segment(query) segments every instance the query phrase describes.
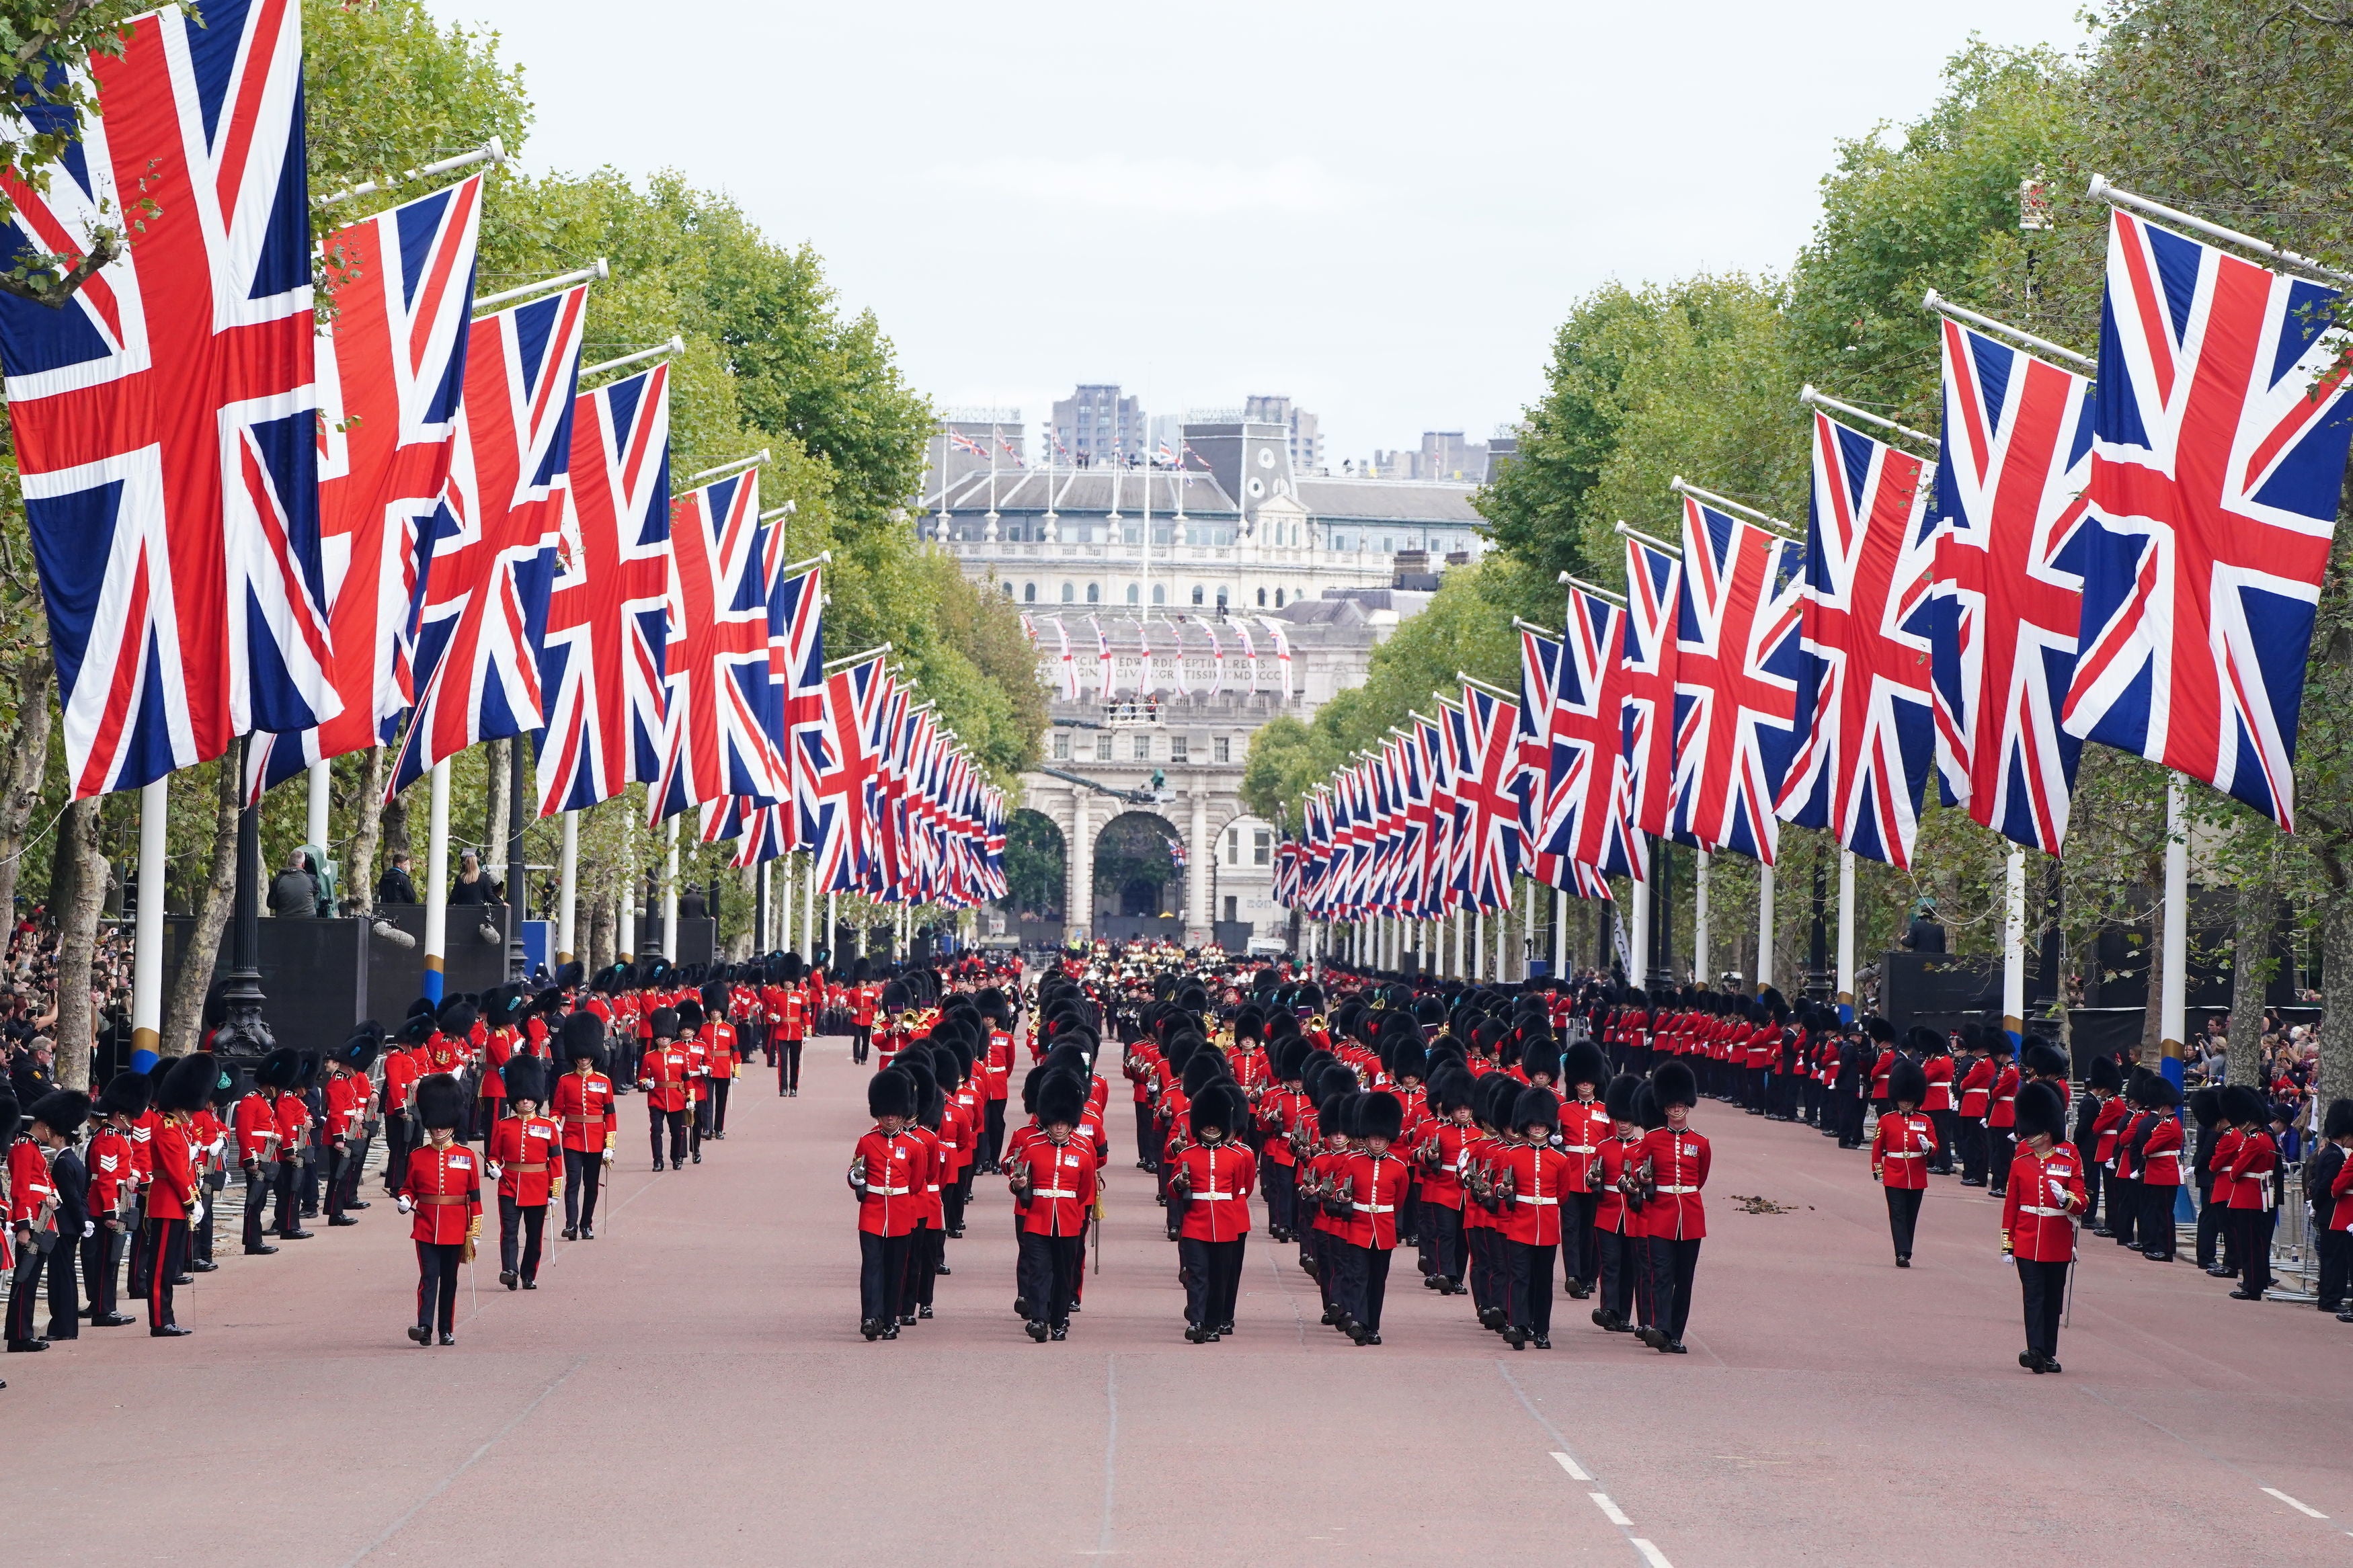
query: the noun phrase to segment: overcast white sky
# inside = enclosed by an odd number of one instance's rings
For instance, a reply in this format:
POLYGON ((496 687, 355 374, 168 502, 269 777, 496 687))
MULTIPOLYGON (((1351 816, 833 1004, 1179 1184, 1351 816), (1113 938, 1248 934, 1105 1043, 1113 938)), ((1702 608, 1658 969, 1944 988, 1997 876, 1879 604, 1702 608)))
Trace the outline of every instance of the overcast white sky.
POLYGON ((1999 44, 2078 44, 2077 0, 1478 3, 965 4, 880 0, 819 5, 722 0, 427 0, 442 17, 494 26, 526 70, 540 120, 524 158, 534 168, 677 168, 733 195, 776 240, 814 243, 847 304, 876 310, 911 380, 942 405, 1018 405, 1031 431, 1076 381, 1117 380, 1156 413, 1236 404, 1247 393, 1288 393, 1322 416, 1331 466, 1445 428, 1482 436, 1539 394, 1550 336, 1576 298, 1606 279, 1785 268, 1812 224, 1835 141, 1921 113, 1936 93, 1941 62, 1974 31, 1999 44))

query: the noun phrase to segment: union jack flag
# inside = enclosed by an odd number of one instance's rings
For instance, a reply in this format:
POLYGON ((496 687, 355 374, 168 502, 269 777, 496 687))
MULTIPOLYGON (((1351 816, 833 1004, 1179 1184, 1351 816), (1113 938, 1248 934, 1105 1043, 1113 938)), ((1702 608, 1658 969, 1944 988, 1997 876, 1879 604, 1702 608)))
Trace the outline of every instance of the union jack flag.
POLYGON ((777 805, 788 796, 775 773, 773 735, 782 732, 769 669, 767 600, 762 573, 765 531, 759 519, 758 470, 754 468, 690 491, 673 503, 671 518, 669 641, 664 675, 666 691, 661 771, 649 801, 652 822, 726 795, 749 796, 761 805, 777 805))
POLYGON ((396 794, 439 762, 485 740, 521 734, 544 727, 538 660, 559 546, 586 298, 584 284, 473 321, 450 474, 437 517, 416 658, 418 699, 388 788, 396 794))
POLYGON ((1798 710, 1804 721, 1805 738, 1787 773, 1778 810, 1799 826, 1831 828, 1841 844, 1861 856, 1907 868, 1936 742, 1930 685, 1930 593, 1936 560, 1924 460, 1841 424, 1816 411, 1798 710))
POLYGON ((1733 850, 1771 865, 1778 848, 1775 802, 1788 767, 1797 705, 1799 591, 1796 545, 1761 527, 1737 520, 1686 493, 1675 671, 1674 837, 1711 850, 1733 850))
POLYGON ((816 885, 832 892, 858 891, 871 857, 871 805, 869 796, 875 773, 874 738, 880 708, 892 682, 883 665, 884 655, 879 651, 826 674, 823 755, 813 757, 818 806, 808 848, 816 885))
POLYGON ((1943 455, 1936 484, 1936 596, 1933 658, 1940 773, 1949 802, 1966 805, 1971 818, 2016 842, 2056 855, 2064 840, 2081 743, 2057 722, 2073 671, 2083 589, 2079 562, 2090 464, 2092 386, 2087 379, 1947 319, 1943 323, 1943 455))
POLYGON ((2062 720, 2070 733, 2141 755, 2208 783, 2293 829, 2295 747, 2308 647, 2353 431, 2343 404, 2346 370, 2330 330, 2337 291, 2277 273, 2118 210, 2112 215, 2089 485, 2080 652, 2062 720))
POLYGON ((815 842, 818 807, 817 779, 824 767, 826 715, 822 611, 825 601, 820 567, 780 578, 769 599, 771 667, 780 660, 783 679, 780 692, 786 742, 787 784, 792 808, 786 824, 785 849, 806 848, 815 842))
MULTIPOLYGON (((1559 640, 1524 630, 1524 709, 1532 705, 1534 692, 1525 670, 1551 663, 1550 700, 1545 708, 1546 739, 1541 758, 1544 807, 1533 844, 1544 857, 1597 874, 1588 877, 1573 871, 1544 878, 1552 886, 1577 888, 1587 897, 1608 897, 1605 874, 1631 875, 1635 860, 1631 842, 1630 773, 1620 749, 1626 675, 1621 655, 1625 610, 1593 594, 1571 588, 1568 619, 1559 640), (1599 883, 1600 893, 1584 890, 1599 883)), ((1531 798, 1538 793, 1531 777, 1531 798)))
POLYGON ((323 760, 383 743, 414 700, 413 635, 417 595, 425 579, 432 519, 449 469, 465 366, 481 200, 481 179, 477 176, 331 234, 322 247, 337 312, 332 328, 318 331, 315 345, 319 403, 319 514, 332 655, 329 669, 342 703, 342 712, 314 730, 282 735, 258 734, 247 758, 252 796, 323 760))
POLYGON ((670 367, 665 364, 583 395, 575 400, 569 483, 565 491, 558 562, 539 659, 541 689, 549 695, 548 721, 538 738, 537 784, 541 816, 586 807, 620 794, 628 784, 659 780, 663 733, 670 558, 670 367))
POLYGON ((1464 891, 1472 908, 1483 911, 1510 908, 1513 879, 1519 869, 1523 847, 1519 804, 1518 704, 1475 687, 1463 689, 1460 738, 1465 764, 1456 784, 1466 812, 1463 834, 1464 891))
MULTIPOLYGON (((1629 611, 1625 622, 1623 721, 1621 752, 1627 763, 1634 824, 1641 835, 1664 835, 1669 831, 1674 763, 1673 724, 1679 605, 1683 563, 1680 556, 1629 535, 1626 542, 1629 611)), ((1635 878, 1647 878, 1647 842, 1639 835, 1633 841, 1635 878)))
POLYGON ((1450 737, 1451 724, 1413 714, 1419 756, 1428 794, 1427 819, 1418 867, 1419 903, 1430 919, 1446 915, 1460 907, 1451 875, 1459 825, 1459 802, 1455 790, 1455 763, 1450 737))
MULTIPOLYGON (((126 26, 121 56, 90 58, 99 110, 63 149, 46 193, 6 180, 18 216, 4 244, 10 257, 84 254, 100 228, 121 228, 152 202, 125 250, 59 308, 0 298, 0 353, 22 491, 56 663, 69 789, 75 799, 134 787, 219 754, 248 730, 305 731, 337 714, 318 507, 317 394, 297 0, 212 0, 200 25, 176 5, 143 15, 126 26)), ((24 114, 33 132, 70 135, 66 111, 37 106, 24 114)))

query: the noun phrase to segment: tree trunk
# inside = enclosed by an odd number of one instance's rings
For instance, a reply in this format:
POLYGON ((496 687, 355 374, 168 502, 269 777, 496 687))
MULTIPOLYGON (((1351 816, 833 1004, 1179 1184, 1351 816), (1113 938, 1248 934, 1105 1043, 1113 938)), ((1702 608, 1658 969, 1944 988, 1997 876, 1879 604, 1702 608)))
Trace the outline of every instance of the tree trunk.
POLYGON ((196 1048, 204 1002, 210 989, 221 938, 233 904, 237 860, 240 773, 234 750, 217 763, 216 822, 209 876, 165 1010, 160 1055, 169 1058, 189 1055, 196 1048))
POLYGON ((395 855, 414 855, 409 830, 409 809, 405 791, 387 799, 383 807, 381 821, 382 834, 381 853, 387 866, 395 855))
POLYGON ((512 739, 486 742, 483 748, 487 781, 482 871, 485 877, 502 881, 507 872, 505 852, 510 812, 509 787, 509 748, 515 743, 512 739))
POLYGON ((2273 964, 2278 908, 2278 893, 2268 878, 2252 877, 2241 884, 2236 895, 2232 1001, 2229 1017, 2226 1081, 2232 1084, 2259 1084, 2263 999, 2273 964))
POLYGON ((14 673, 16 717, 6 738, 6 763, 0 769, 0 921, 13 921, 20 860, 32 815, 38 805, 45 779, 51 720, 49 693, 53 672, 52 658, 45 645, 26 649, 14 673))
POLYGON ((2149 886, 2156 889, 2149 926, 2150 934, 2147 972, 2147 998, 2140 1043, 2140 1062, 2154 1070, 2161 1054, 2166 912, 2163 907, 2163 868, 2161 854, 2146 867, 2149 886))
POLYGON ((387 809, 384 797, 386 749, 379 745, 369 749, 359 800, 359 823, 351 856, 346 888, 355 911, 364 916, 375 912, 375 863, 387 809))
POLYGON ((56 994, 57 1016, 55 1030, 57 1080, 62 1088, 87 1090, 90 1086, 95 1029, 90 984, 99 918, 106 887, 106 868, 97 851, 100 801, 96 797, 72 802, 62 817, 56 850, 57 859, 71 865, 71 902, 57 911, 61 932, 56 994))
POLYGON ((2321 924, 2324 1014, 2320 1026, 2320 1072, 2316 1092, 2322 1100, 2353 1095, 2353 887, 2334 887, 2323 902, 2321 924))

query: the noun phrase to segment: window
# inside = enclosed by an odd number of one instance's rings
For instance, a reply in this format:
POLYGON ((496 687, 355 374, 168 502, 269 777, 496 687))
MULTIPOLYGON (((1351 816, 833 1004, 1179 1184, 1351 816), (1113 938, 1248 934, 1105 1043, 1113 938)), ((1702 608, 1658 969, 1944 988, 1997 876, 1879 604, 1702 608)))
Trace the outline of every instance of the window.
POLYGON ((1138 585, 1132 584, 1126 587, 1126 603, 1132 605, 1138 605, 1140 601, 1140 594, 1138 585))
POLYGON ((1237 922, 1237 897, 1229 894, 1224 900, 1224 921, 1230 924, 1237 922))
POLYGON ((1155 584, 1152 593, 1152 603, 1156 606, 1166 605, 1166 587, 1165 584, 1155 584))
POLYGON ((1071 737, 1067 731, 1057 731, 1050 737, 1050 754, 1057 761, 1070 760, 1071 755, 1071 737))
POLYGON ((1033 583, 1029 583, 1024 584, 1022 595, 1023 603, 1033 604, 1037 602, 1037 584, 1033 583))
POLYGON ((1004 595, 1010 599, 1014 595, 1014 588, 1010 581, 1000 584, 1001 590, 1004 595))
POLYGON ((1221 614, 1228 608, 1229 599, 1229 589, 1224 586, 1219 586, 1216 595, 1216 607, 1221 614))
POLYGON ((1229 829, 1226 837, 1226 863, 1230 865, 1239 863, 1239 852, 1240 828, 1229 829))
POLYGON ((1109 762, 1113 760, 1113 748, 1114 739, 1109 732, 1102 732, 1095 737, 1095 759, 1102 762, 1109 762))
POLYGON ((1191 588, 1190 601, 1191 605, 1198 607, 1204 604, 1204 590, 1201 585, 1196 584, 1191 588))
POLYGON ((1252 835, 1252 862, 1254 866, 1263 867, 1271 865, 1272 837, 1271 830, 1255 829, 1252 835))
POLYGON ((1212 761, 1222 764, 1229 762, 1230 738, 1226 736, 1217 736, 1212 740, 1212 761))
POLYGON ((1267 594, 1265 588, 1261 587, 1256 591, 1256 601, 1258 607, 1267 607, 1267 594))
POLYGON ((1138 732, 1132 737, 1132 759, 1138 762, 1147 762, 1151 760, 1152 751, 1152 737, 1147 733, 1138 732))
POLYGON ((1086 603, 1091 604, 1096 604, 1101 602, 1101 595, 1100 584, 1091 582, 1086 588, 1086 603))
POLYGON ((1068 604, 1073 603, 1075 595, 1074 585, 1067 581, 1061 584, 1060 593, 1061 603, 1068 604))
POLYGON ((1284 591, 1279 586, 1275 591, 1273 603, 1275 607, 1282 608, 1284 603, 1284 591))
POLYGON ((1381 542, 1381 548, 1384 552, 1395 552, 1395 542, 1393 537, 1384 537, 1381 542))
POLYGON ((1189 742, 1187 736, 1171 736, 1169 746, 1169 761, 1173 763, 1187 763, 1188 760, 1189 742))

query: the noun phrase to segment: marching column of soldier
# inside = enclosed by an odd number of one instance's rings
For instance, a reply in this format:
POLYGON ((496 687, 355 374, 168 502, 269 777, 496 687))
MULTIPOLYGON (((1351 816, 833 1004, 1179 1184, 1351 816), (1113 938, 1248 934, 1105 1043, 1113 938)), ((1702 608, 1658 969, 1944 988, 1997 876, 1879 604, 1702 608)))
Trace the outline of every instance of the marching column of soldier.
POLYGON ((785 953, 746 965, 672 968, 658 960, 585 973, 568 963, 540 990, 512 984, 435 1003, 420 999, 393 1033, 366 1021, 330 1052, 276 1048, 242 1073, 209 1051, 115 1075, 96 1097, 61 1089, 24 1108, 0 1091, 0 1278, 6 1279, 5 1350, 37 1353, 89 1328, 129 1327, 143 1319, 154 1338, 184 1337, 177 1291, 220 1267, 213 1258, 215 1209, 232 1179, 242 1192, 241 1252, 259 1258, 315 1236, 305 1221, 353 1227, 372 1203, 360 1195, 374 1144, 383 1140, 382 1191, 407 1221, 419 1270, 413 1342, 453 1344, 457 1279, 493 1217, 499 1230, 498 1281, 510 1290, 536 1289, 550 1211, 561 1205, 564 1240, 595 1240, 599 1194, 617 1154, 620 1097, 644 1096, 655 1170, 701 1163, 704 1145, 724 1140, 733 1091, 758 1056, 778 1070, 780 1094, 797 1092, 801 1043, 820 1021, 871 1012, 881 988, 859 961, 847 985, 785 953))
MULTIPOLYGON (((995 972, 959 978, 916 970, 884 985, 871 1032, 879 1069, 868 1088, 873 1127, 858 1141, 848 1173, 861 1240, 860 1332, 882 1341, 931 1317, 978 1175, 1004 1175, 1014 1206, 1017 1320, 1033 1340, 1062 1341, 1083 1303, 1086 1249, 1103 1211, 1109 1065, 1131 1082, 1137 1168, 1149 1173, 1175 1251, 1186 1341, 1210 1344, 1231 1333, 1243 1258, 1261 1201, 1267 1241, 1290 1246, 1320 1293, 1324 1323, 1362 1346, 1379 1345, 1393 1255, 1409 1247, 1424 1289, 1470 1298, 1474 1320, 1514 1348, 1551 1349, 1555 1272, 1598 1328, 1682 1354, 1699 1275, 1712 1146, 1694 1118, 1708 1101, 1867 1149, 1870 1178, 1883 1190, 1894 1267, 1909 1268, 1932 1175, 2002 1199, 1995 1245, 2020 1279, 2025 1369, 2054 1374, 2070 1268, 2094 1237, 2172 1262, 2176 1194, 2188 1182, 2202 1195, 2198 1262, 2262 1300, 2276 1208, 2279 1110, 2252 1088, 2197 1090, 2188 1100, 2161 1074, 2100 1058, 2076 1095, 2066 1053, 2044 1038, 1979 1029, 1898 1031, 1878 1017, 1846 1021, 1826 1005, 1701 991, 1658 996, 1601 984, 1478 987, 1327 970, 1319 984, 1276 965, 1232 964, 1157 944, 1120 950, 1100 943, 1050 961, 1028 994, 995 972), (1018 1020, 1029 1012, 1020 1123, 997 1150, 987 1108, 1002 1104, 1018 1020)), ((2353 1321, 2353 1101, 2329 1108, 2316 1206, 2325 1309, 2353 1321)))

